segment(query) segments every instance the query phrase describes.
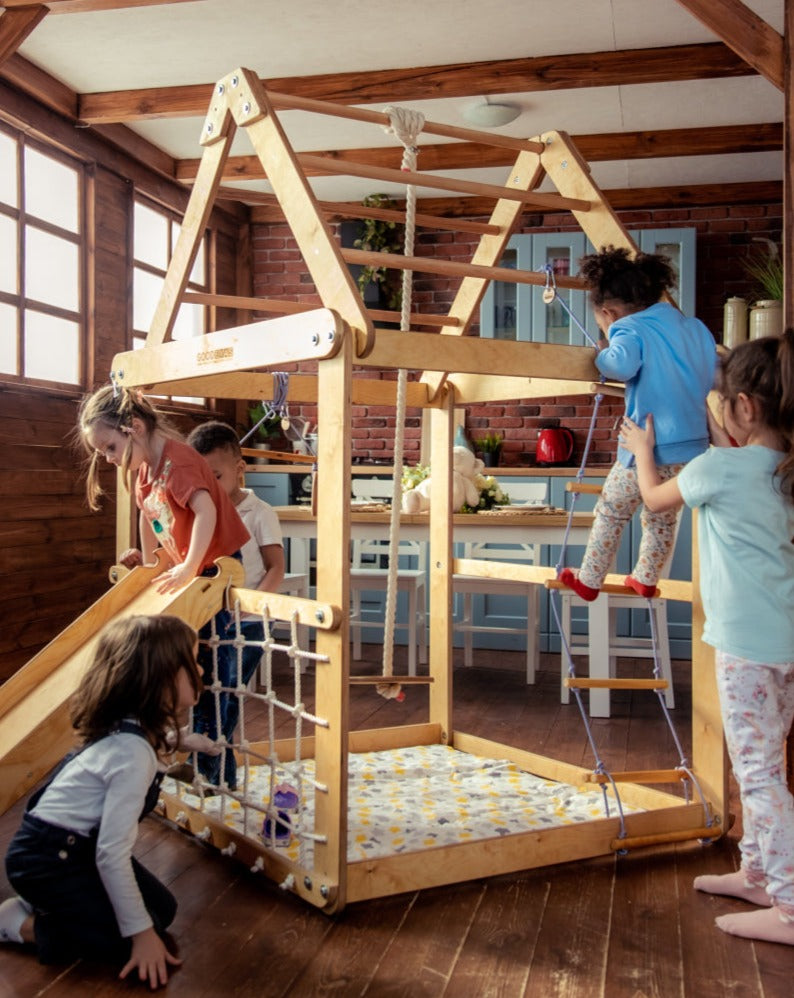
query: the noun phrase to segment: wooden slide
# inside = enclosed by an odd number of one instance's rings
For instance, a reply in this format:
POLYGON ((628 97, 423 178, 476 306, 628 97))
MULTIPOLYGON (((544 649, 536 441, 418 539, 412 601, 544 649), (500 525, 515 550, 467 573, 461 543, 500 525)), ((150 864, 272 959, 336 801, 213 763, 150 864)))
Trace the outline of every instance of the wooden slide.
POLYGON ((222 558, 217 561, 219 572, 214 578, 198 577, 176 594, 160 595, 150 583, 164 568, 159 564, 137 568, 127 574, 15 674, 0 689, 0 813, 4 812, 53 768, 75 742, 69 717, 68 702, 91 660, 100 631, 112 620, 135 614, 174 614, 198 629, 221 608, 228 584, 240 585, 243 580, 242 566, 236 559, 222 558))

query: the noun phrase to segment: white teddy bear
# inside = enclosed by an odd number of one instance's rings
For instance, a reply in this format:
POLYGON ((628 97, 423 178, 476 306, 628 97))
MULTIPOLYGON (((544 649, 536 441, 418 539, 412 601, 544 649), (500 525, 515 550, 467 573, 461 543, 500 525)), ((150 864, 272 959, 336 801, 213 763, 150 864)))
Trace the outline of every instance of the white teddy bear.
MULTIPOLYGON (((458 512, 465 503, 474 509, 478 506, 480 496, 474 478, 483 471, 484 462, 465 446, 455 446, 452 452, 453 469, 452 476, 452 512, 458 512)), ((430 508, 430 496, 431 478, 429 477, 420 482, 416 487, 404 493, 402 497, 402 511, 406 513, 422 512, 430 508)))

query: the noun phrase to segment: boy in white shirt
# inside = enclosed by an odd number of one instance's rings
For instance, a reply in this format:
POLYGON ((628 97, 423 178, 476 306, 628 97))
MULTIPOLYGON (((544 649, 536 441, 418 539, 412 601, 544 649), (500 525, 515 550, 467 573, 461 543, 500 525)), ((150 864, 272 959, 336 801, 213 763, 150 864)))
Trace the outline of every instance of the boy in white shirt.
MULTIPOLYGON (((272 507, 242 485, 245 466, 237 436, 232 427, 219 421, 209 421, 193 429, 186 441, 205 458, 222 488, 230 498, 250 535, 241 550, 245 575, 244 588, 277 593, 284 576, 285 564, 280 524, 272 507)), ((231 746, 239 715, 239 701, 236 695, 221 693, 221 731, 231 746)), ((246 646, 242 653, 242 683, 246 685, 259 664, 262 652, 256 644, 246 646)), ((261 617, 241 617, 241 630, 247 641, 262 641, 264 637, 261 617)), ((207 780, 217 784, 220 773, 220 756, 199 756, 199 768, 207 780)), ((224 780, 231 790, 236 788, 236 765, 233 751, 224 751, 224 780)))

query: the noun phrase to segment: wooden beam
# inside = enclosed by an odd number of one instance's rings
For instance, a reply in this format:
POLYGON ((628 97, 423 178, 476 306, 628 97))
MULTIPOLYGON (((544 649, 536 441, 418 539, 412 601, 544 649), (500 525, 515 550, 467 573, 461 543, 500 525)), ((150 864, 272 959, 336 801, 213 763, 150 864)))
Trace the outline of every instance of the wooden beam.
MULTIPOLYGON (((588 134, 571 137, 583 158, 590 162, 709 155, 730 155, 743 152, 778 151, 782 149, 783 127, 781 121, 759 124, 588 134)), ((468 142, 420 145, 418 164, 423 171, 440 171, 512 166, 516 156, 510 150, 468 142)), ((400 169, 402 148, 370 148, 316 151, 304 155, 336 161, 342 157, 371 166, 400 169)), ((224 182, 266 179, 261 163, 256 156, 237 156, 228 158, 222 178, 224 182)), ((184 183, 195 179, 200 159, 192 158, 176 162, 176 178, 184 183)), ((328 176, 337 171, 316 166, 304 169, 307 176, 328 176)), ((366 213, 383 209, 362 209, 361 217, 386 217, 366 213)))
MULTIPOLYGON (((783 317, 784 328, 794 325, 794 295, 791 291, 794 279, 794 163, 791 158, 794 153, 794 66, 794 2, 788 0, 785 5, 785 57, 783 186, 783 286, 784 290, 783 317)), ((790 786, 794 786, 794 733, 788 740, 790 786)))
MULTIPOLYGON (((270 90, 341 103, 364 104, 503 93, 531 92, 744 76, 753 74, 746 62, 721 43, 713 43, 604 52, 565 54, 527 58, 352 73, 325 74, 301 77, 273 78, 266 81, 270 90)), ((209 102, 214 83, 185 86, 139 89, 81 95, 80 118, 86 124, 203 115, 209 102)))
POLYGON ((48 8, 42 4, 21 6, 13 10, 7 9, 0 19, 0 66, 9 59, 40 22, 47 16, 48 8))
POLYGON ((714 33, 750 66, 780 90, 784 87, 784 61, 783 38, 765 21, 740 0, 677 0, 680 4, 714 33))
MULTIPOLYGON (((80 13, 162 5, 169 5, 188 2, 195 2, 195 0, 48 0, 44 5, 54 14, 80 13)), ((8 9, 25 7, 30 5, 30 0, 0 0, 0 6, 8 9)))

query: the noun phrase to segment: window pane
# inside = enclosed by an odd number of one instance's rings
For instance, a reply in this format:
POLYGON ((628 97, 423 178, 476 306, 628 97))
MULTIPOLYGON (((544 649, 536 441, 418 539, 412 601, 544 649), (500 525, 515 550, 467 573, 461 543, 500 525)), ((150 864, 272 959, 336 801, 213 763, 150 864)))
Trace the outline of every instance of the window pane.
POLYGON ((5 303, 0 303, 0 372, 14 374, 18 374, 17 339, 17 309, 5 303))
POLYGON ((134 272, 133 295, 133 326, 136 331, 148 333, 160 295, 163 283, 163 279, 136 268, 134 272))
POLYGON ((134 207, 134 256, 135 260, 163 270, 167 270, 168 258, 168 227, 169 221, 167 217, 137 202, 134 207))
POLYGON ((173 330, 173 340, 183 340, 202 335, 204 331, 203 321, 204 313, 204 306, 192 304, 181 304, 173 330))
POLYGON ((0 131, 0 201, 17 208, 17 144, 15 140, 4 133, 0 131))
MULTIPOLYGON (((206 240, 202 238, 199 245, 193 267, 189 276, 189 283, 195 285, 200 285, 203 287, 206 283, 205 250, 205 244, 206 240)), ((181 226, 176 222, 171 222, 172 244, 172 255, 176 245, 176 243, 181 231, 181 226)))
MULTIPOLYGON (((558 289, 556 298, 547 306, 545 312, 546 332, 545 341, 549 343, 559 343, 566 344, 570 342, 570 319, 568 313, 560 303, 561 299, 570 304, 571 292, 563 289, 558 289)), ((564 245, 556 248, 552 247, 547 249, 546 262, 551 266, 555 277, 569 276, 571 272, 571 251, 569 247, 564 245)))
POLYGON ((66 240, 42 231, 32 226, 26 226, 25 268, 25 295, 29 298, 72 311, 79 310, 79 249, 77 245, 66 240))
POLYGON ((25 368, 23 374, 28 377, 73 384, 79 383, 79 327, 77 323, 43 314, 32 310, 25 310, 25 368))
POLYGON ((74 169, 57 160, 45 155, 30 147, 25 147, 25 208, 28 213, 73 232, 78 232, 78 174, 74 169))
POLYGON ((0 213, 0 290, 13 294, 18 294, 17 255, 17 225, 15 221, 0 213))

